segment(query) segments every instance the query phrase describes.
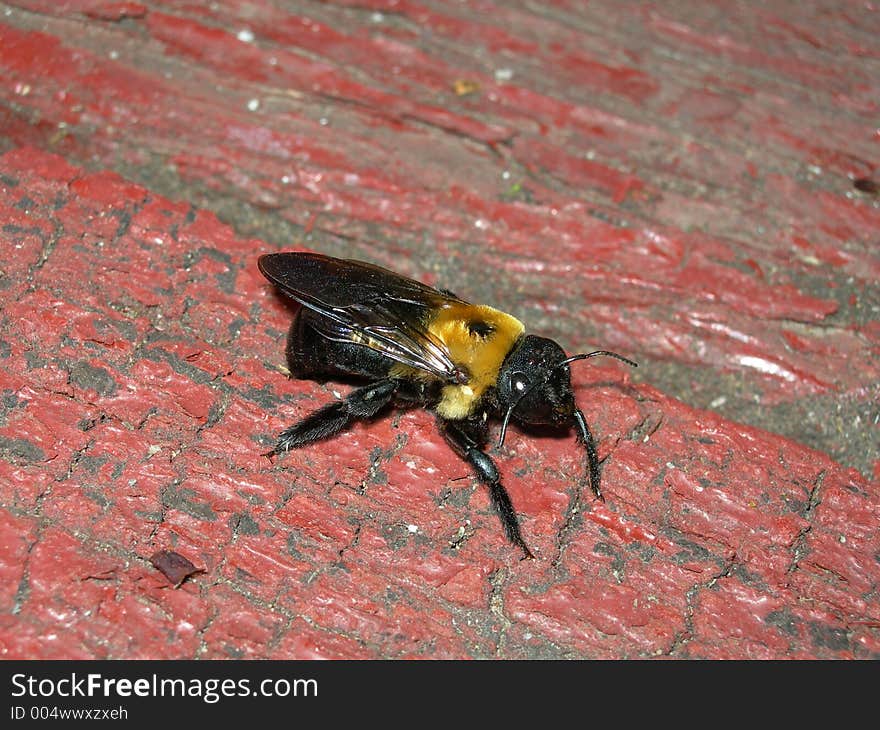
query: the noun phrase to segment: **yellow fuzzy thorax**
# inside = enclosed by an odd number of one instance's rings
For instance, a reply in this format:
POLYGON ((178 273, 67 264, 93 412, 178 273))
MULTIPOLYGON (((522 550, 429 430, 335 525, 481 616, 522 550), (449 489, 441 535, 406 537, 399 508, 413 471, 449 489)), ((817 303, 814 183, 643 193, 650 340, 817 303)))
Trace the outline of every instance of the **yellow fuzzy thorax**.
POLYGON ((470 375, 466 384, 450 384, 443 387, 440 401, 436 410, 441 417, 454 420, 468 417, 487 389, 495 385, 504 359, 524 332, 524 325, 512 316, 488 306, 451 303, 437 311, 428 324, 428 331, 445 345, 454 363, 470 375))

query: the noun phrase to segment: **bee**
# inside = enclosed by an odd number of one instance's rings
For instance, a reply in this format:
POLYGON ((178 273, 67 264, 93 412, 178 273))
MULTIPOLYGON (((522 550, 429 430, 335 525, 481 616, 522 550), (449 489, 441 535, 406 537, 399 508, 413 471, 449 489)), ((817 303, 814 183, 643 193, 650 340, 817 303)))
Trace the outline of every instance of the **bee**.
POLYGON ((509 422, 574 429, 586 452, 590 485, 597 499, 602 499, 599 464, 595 442, 582 412, 576 407, 570 377, 569 363, 597 356, 611 356, 636 368, 636 363, 618 354, 603 350, 569 356, 554 340, 526 333, 523 323, 511 315, 485 305, 470 304, 449 291, 436 289, 370 263, 302 252, 281 252, 261 256, 257 263, 262 274, 285 295, 302 304, 291 325, 285 352, 292 377, 316 380, 359 378, 368 381, 341 400, 325 405, 281 433, 269 457, 333 436, 355 421, 372 419, 388 406, 423 407, 436 414, 441 433, 457 455, 467 462, 487 489, 509 540, 522 551, 524 560, 534 557, 521 533, 517 515, 495 463, 484 448, 489 439, 489 419, 501 419, 499 447, 503 444, 509 422))

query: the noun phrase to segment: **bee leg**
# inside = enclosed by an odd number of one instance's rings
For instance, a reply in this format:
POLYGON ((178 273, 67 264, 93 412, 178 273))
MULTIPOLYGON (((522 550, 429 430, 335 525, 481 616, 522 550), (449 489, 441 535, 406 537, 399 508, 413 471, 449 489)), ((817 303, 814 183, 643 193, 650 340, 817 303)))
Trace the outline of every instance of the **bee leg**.
POLYGON ((344 400, 331 403, 319 409, 281 433, 275 446, 267 455, 272 456, 336 434, 353 420, 364 420, 372 417, 393 400, 399 381, 392 379, 384 379, 353 391, 344 400))
POLYGON ((500 481, 500 475, 494 462, 481 448, 489 436, 483 421, 441 421, 441 428, 444 436, 457 454, 471 464, 480 480, 488 486, 492 503, 499 515, 509 540, 523 551, 523 559, 534 559, 533 555, 522 537, 514 508, 507 492, 500 481))
POLYGON ((591 488, 599 501, 605 501, 600 489, 600 474, 598 457, 594 439, 583 415, 581 411, 577 409, 574 412, 574 417, 578 430, 577 436, 579 441, 584 444, 587 452, 589 473, 591 488))

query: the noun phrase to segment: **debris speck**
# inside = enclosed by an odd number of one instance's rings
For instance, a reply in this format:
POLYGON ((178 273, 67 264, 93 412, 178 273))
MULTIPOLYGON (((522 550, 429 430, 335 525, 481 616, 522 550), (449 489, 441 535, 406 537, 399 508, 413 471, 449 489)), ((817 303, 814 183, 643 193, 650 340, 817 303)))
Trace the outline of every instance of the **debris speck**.
POLYGON ((204 570, 196 567, 193 563, 183 556, 178 553, 171 551, 161 550, 154 553, 150 558, 152 565, 164 575, 176 589, 190 576, 199 573, 205 572, 204 570))
POLYGON ((452 85, 453 92, 458 96, 464 96, 476 93, 479 89, 478 83, 472 80, 466 79, 456 79, 452 85))
POLYGON ((864 177, 853 180, 853 187, 860 192, 865 194, 876 195, 880 192, 880 183, 868 177, 864 177))

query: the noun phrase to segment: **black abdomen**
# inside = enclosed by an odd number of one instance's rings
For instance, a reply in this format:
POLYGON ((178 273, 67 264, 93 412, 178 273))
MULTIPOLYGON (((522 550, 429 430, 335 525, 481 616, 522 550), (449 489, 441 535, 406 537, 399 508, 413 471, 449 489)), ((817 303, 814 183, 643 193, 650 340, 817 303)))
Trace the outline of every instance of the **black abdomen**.
POLYGON ((303 306, 296 315, 289 332, 286 352, 288 367, 294 377, 322 380, 338 375, 357 376, 373 380, 387 377, 394 361, 387 357, 366 347, 352 343, 332 341, 318 333, 310 323, 322 317, 303 306))

